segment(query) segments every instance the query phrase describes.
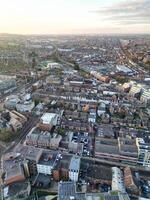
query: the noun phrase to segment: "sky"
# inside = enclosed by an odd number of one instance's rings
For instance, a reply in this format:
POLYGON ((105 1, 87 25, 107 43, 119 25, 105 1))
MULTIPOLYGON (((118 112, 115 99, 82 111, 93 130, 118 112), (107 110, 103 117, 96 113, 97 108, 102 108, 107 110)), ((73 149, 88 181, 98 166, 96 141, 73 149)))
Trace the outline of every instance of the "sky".
POLYGON ((117 33, 122 34, 127 33, 131 34, 138 33, 150 33, 150 0, 0 0, 0 33, 30 34, 92 34, 117 33))

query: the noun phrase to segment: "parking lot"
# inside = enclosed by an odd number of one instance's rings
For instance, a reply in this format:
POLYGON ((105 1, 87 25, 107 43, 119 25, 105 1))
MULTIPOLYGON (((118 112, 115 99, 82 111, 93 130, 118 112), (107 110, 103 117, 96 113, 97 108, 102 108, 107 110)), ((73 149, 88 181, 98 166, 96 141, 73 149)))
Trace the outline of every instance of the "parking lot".
POLYGON ((92 145, 92 141, 91 137, 87 134, 89 133, 84 132, 86 133, 81 132, 79 133, 80 132, 77 132, 73 133, 72 141, 76 143, 80 143, 84 144, 83 149, 83 154, 81 155, 85 156, 89 156, 91 155, 92 145))

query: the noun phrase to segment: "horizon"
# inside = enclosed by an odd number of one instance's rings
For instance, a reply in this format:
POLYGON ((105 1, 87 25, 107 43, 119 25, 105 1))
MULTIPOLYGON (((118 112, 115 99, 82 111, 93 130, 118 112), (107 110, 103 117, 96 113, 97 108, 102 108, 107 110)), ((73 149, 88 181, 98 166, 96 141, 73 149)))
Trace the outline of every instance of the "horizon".
POLYGON ((23 36, 117 36, 115 35, 122 36, 133 36, 131 35, 136 36, 134 35, 140 36, 144 35, 149 36, 150 34, 150 33, 74 33, 76 34, 70 33, 45 33, 46 34, 42 33, 33 33, 29 34, 19 33, 6 33, 0 32, 0 36, 2 35, 23 36))
POLYGON ((0 20, 1 28, 0 33, 23 35, 78 35, 119 34, 150 34, 150 1, 148 0, 91 0, 83 0, 82 2, 79 0, 25 0, 11 0, 13 1, 5 0, 6 1, 0 0, 1 5, 0 10, 0 20))

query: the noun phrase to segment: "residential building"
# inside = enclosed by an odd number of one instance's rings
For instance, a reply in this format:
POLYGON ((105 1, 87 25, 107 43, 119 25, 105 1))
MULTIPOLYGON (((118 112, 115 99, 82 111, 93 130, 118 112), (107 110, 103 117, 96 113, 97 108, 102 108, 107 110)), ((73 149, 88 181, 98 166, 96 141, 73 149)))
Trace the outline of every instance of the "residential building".
POLYGON ((124 192, 126 192, 125 189, 123 177, 123 173, 122 172, 119 168, 115 167, 112 167, 112 191, 118 191, 126 193, 124 192))
POLYGON ((70 163, 69 170, 69 179, 72 181, 77 182, 78 180, 79 173, 80 167, 80 157, 76 156, 72 156, 70 163))
POLYGON ((145 141, 143 138, 136 138, 136 142, 138 149, 138 162, 136 162, 140 165, 142 165, 149 168, 150 166, 150 143, 145 141))
POLYGON ((54 169, 55 164, 57 161, 57 153, 51 154, 53 153, 47 152, 43 152, 37 164, 37 172, 43 174, 51 175, 52 173, 53 167, 54 169))
POLYGON ((145 89, 140 98, 141 101, 147 105, 149 105, 150 103, 150 91, 145 91, 145 89))
POLYGON ((150 168, 150 152, 145 152, 143 164, 143 166, 148 167, 150 168))

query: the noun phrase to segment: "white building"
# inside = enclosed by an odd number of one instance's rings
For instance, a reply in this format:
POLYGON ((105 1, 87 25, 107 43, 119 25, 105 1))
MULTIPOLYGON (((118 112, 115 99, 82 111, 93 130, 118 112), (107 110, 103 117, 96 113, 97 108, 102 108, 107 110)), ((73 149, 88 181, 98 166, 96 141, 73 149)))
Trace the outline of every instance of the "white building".
POLYGON ((144 157, 143 166, 150 168, 150 152, 145 152, 144 157))
POLYGON ((125 189, 123 177, 122 171, 117 167, 112 167, 112 190, 116 191, 125 192, 126 192, 125 189))
POLYGON ((80 167, 80 157, 78 156, 72 156, 69 168, 69 179, 75 182, 79 181, 78 180, 79 173, 80 167))
POLYGON ((150 169, 150 143, 146 143, 146 141, 142 138, 136 138, 136 144, 138 148, 138 164, 143 166, 145 167, 149 167, 150 169))
POLYGON ((146 89, 142 94, 140 99, 143 103, 148 104, 150 104, 150 91, 146 91, 146 89))
POLYGON ((55 126, 56 124, 57 126, 57 123, 59 115, 54 113, 44 113, 42 117, 41 118, 42 123, 45 124, 49 125, 50 124, 55 126))
POLYGON ((53 68, 57 69, 55 68, 60 69, 61 67, 62 66, 58 63, 54 62, 50 62, 47 64, 47 68, 50 69, 55 69, 53 68))
POLYGON ((52 173, 52 171, 56 162, 57 162, 57 154, 53 154, 46 152, 45 152, 41 155, 41 159, 40 157, 38 164, 37 162, 37 172, 43 174, 47 175, 51 175, 52 173))

